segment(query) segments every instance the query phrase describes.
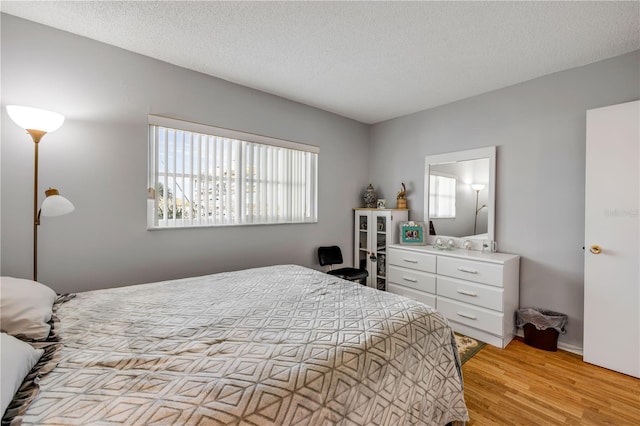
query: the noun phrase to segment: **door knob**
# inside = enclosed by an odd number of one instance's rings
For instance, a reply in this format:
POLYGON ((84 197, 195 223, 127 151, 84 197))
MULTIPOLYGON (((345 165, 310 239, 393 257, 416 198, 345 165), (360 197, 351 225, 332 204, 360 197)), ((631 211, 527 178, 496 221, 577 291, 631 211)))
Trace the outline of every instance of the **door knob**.
POLYGON ((590 248, 591 253, 596 254, 600 254, 602 251, 601 247, 598 245, 592 245, 590 248))

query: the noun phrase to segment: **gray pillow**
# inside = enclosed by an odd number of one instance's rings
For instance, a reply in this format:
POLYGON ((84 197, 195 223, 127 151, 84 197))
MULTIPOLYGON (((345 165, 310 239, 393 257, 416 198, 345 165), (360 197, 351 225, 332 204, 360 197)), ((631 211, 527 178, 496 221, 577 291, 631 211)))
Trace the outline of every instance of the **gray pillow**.
POLYGON ((43 354, 44 349, 35 349, 29 344, 21 341, 16 338, 5 333, 0 333, 0 373, 2 378, 0 392, 0 411, 4 413, 24 379, 43 354))
POLYGON ((57 296, 53 290, 42 284, 31 280, 8 277, 0 277, 0 327, 4 332, 21 339, 43 340, 48 337, 50 330, 49 322, 53 313, 53 305, 57 296))

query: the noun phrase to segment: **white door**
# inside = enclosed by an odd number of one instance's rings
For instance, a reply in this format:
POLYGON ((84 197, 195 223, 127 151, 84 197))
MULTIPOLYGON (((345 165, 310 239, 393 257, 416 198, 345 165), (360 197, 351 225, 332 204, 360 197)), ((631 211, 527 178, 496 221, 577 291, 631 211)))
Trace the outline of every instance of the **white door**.
POLYGON ((587 111, 585 219, 584 348, 584 361, 640 378, 640 176, 640 101, 626 103, 587 111))

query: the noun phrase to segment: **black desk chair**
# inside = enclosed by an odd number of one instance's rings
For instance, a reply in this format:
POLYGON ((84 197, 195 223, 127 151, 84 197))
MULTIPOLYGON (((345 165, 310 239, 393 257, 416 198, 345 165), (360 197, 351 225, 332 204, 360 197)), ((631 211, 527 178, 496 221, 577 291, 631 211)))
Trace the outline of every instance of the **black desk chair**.
POLYGON ((351 281, 356 281, 362 283, 369 275, 367 270, 348 267, 341 268, 333 270, 331 268, 334 265, 343 263, 343 259, 341 249, 337 246, 330 246, 326 247, 318 247, 318 257, 320 265, 323 266, 329 265, 331 269, 326 273, 351 281))

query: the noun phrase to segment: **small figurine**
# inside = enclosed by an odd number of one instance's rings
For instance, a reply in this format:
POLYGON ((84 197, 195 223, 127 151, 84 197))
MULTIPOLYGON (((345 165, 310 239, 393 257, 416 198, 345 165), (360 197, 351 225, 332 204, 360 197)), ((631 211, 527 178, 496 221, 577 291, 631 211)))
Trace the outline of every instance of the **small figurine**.
POLYGON ((406 209, 407 207, 406 192, 406 188, 404 182, 402 182, 401 185, 402 189, 398 192, 397 197, 397 207, 395 208, 402 209, 406 209))

